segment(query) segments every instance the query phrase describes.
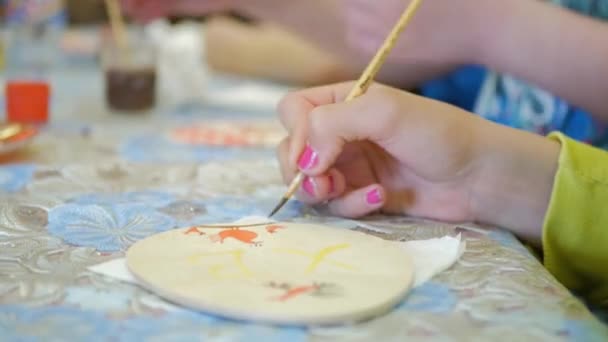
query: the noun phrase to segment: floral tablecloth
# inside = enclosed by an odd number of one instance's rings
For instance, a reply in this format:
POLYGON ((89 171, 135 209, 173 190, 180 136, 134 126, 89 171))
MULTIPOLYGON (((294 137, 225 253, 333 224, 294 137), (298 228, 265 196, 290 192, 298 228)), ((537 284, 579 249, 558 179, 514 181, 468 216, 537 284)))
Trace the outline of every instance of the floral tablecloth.
POLYGON ((282 219, 313 221, 361 231, 390 240, 410 240, 461 234, 466 242, 466 252, 456 265, 415 290, 389 314, 367 322, 344 327, 287 328, 236 322, 177 307, 137 286, 89 272, 88 266, 123 256, 126 249, 135 241, 155 233, 196 223, 226 221, 247 215, 267 213, 284 190, 274 158, 274 144, 283 135, 270 109, 251 111, 245 109, 196 106, 137 116, 119 116, 106 113, 98 98, 82 95, 79 91, 91 80, 90 75, 80 79, 67 73, 56 78, 52 123, 30 147, 13 156, 3 157, 0 169, 0 340, 51 341, 103 340, 120 341, 134 340, 303 341, 401 341, 407 339, 449 341, 534 341, 547 340, 598 341, 608 339, 606 327, 546 271, 527 249, 510 234, 495 228, 437 223, 402 217, 369 217, 363 226, 325 215, 322 208, 312 208, 293 202, 280 213, 282 219))

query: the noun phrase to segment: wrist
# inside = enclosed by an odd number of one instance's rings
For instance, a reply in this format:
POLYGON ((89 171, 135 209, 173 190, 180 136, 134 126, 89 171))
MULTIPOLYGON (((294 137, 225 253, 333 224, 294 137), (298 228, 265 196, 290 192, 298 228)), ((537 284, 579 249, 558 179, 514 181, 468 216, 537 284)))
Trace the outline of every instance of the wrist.
POLYGON ((479 154, 479 171, 471 190, 471 211, 478 222, 487 223, 508 229, 530 242, 540 245, 543 224, 552 192, 554 179, 557 170, 560 147, 559 143, 531 133, 513 129, 486 122, 484 128, 479 134, 478 142, 482 148, 479 154))

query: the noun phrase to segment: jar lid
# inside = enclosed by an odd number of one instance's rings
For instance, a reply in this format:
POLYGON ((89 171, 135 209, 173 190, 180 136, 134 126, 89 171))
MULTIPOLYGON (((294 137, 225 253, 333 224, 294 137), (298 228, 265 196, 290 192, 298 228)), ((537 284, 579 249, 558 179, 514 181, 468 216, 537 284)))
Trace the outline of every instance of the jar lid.
POLYGON ((7 119, 9 122, 32 123, 45 123, 48 121, 49 107, 50 87, 48 83, 44 81, 22 80, 11 80, 6 83, 6 109, 7 119))

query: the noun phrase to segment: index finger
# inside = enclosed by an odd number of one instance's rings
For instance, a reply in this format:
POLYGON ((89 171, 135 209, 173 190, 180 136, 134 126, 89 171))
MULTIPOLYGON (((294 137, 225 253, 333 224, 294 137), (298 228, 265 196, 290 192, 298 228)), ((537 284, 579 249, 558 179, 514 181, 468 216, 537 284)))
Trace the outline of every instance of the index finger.
POLYGON ((323 105, 332 104, 344 101, 350 91, 354 85, 354 81, 336 84, 310 88, 302 90, 295 91, 288 94, 281 100, 278 106, 279 117, 284 127, 291 133, 300 121, 298 119, 305 116, 316 107, 323 105))
POLYGON ((289 162, 294 168, 297 163, 297 160, 306 144, 308 124, 307 126, 308 115, 315 107, 344 101, 355 82, 346 82, 337 84, 311 88, 293 92, 286 95, 280 102, 278 106, 279 117, 282 124, 287 130, 290 137, 291 143, 289 147, 289 162))

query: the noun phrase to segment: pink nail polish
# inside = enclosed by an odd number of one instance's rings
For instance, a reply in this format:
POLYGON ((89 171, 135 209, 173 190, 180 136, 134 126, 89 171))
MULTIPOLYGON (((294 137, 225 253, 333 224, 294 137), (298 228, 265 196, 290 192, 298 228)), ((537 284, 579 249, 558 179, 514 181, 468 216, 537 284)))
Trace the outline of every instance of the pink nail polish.
POLYGON ((306 177, 303 182, 302 185, 302 187, 305 191, 307 193, 311 196, 315 197, 315 187, 314 183, 310 177, 306 177))
POLYGON ((382 197, 380 192, 377 188, 370 191, 366 194, 366 199, 367 203, 373 205, 380 204, 382 201, 382 197))
POLYGON ((333 194, 335 191, 334 177, 330 175, 328 178, 329 184, 329 194, 333 194))
POLYGON ((305 149, 301 155, 298 161, 298 167, 302 170, 307 170, 312 168, 317 165, 318 161, 318 155, 308 144, 305 149))

